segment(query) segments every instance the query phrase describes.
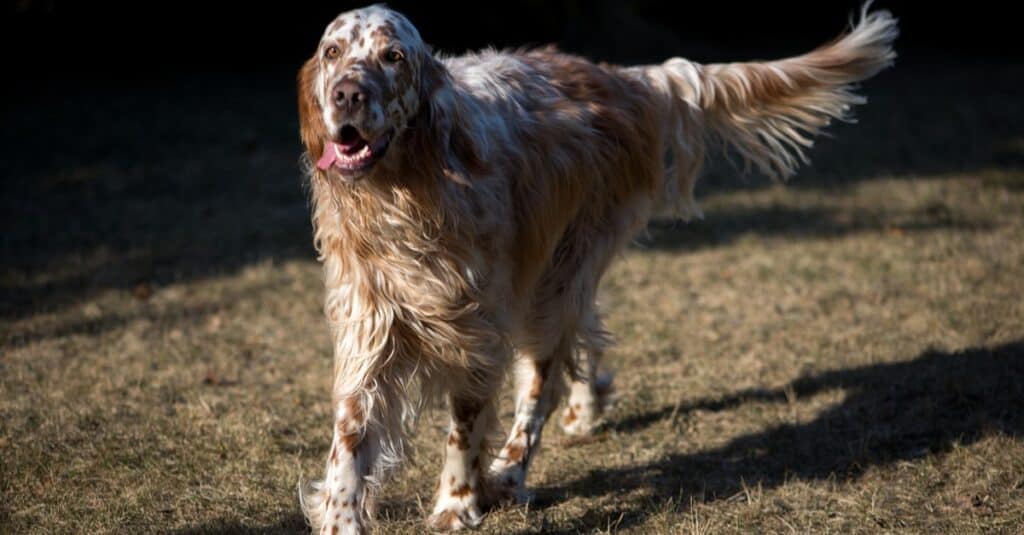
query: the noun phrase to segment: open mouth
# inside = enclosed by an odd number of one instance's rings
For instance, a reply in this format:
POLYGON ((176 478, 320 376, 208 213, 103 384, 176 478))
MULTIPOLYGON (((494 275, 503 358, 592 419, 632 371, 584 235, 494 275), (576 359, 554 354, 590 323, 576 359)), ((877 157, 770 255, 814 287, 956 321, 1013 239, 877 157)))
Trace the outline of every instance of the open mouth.
POLYGON ((328 140, 325 145, 323 156, 317 163, 318 168, 325 170, 332 167, 342 172, 350 174, 368 169, 383 156, 387 149, 391 136, 390 132, 385 133, 373 140, 367 140, 353 125, 346 125, 340 130, 338 140, 328 140))

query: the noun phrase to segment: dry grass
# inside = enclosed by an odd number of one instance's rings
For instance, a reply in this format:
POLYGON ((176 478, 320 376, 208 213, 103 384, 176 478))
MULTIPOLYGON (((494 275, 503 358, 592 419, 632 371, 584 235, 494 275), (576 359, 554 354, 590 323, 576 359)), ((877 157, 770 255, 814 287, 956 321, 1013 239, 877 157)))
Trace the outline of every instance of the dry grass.
MULTIPOLYGON (((612 355, 620 398, 602 431, 591 441, 569 441, 552 425, 531 477, 534 502, 491 512, 484 533, 1021 532, 1024 516, 1024 146, 1020 66, 903 67, 867 88, 873 102, 860 112, 861 125, 839 127, 816 151, 816 165, 785 188, 735 183, 722 171, 712 172, 701 195, 707 220, 684 227, 659 222, 611 271, 601 297, 618 344, 612 355)), ((321 316, 319 268, 311 258, 288 82, 225 80, 127 89, 97 88, 50 108, 51 119, 85 115, 58 135, 82 139, 57 157, 45 157, 52 133, 22 140, 36 149, 8 157, 15 178, 4 185, 0 315, 0 531, 35 533, 75 532, 274 533, 302 530, 295 490, 299 480, 319 473, 328 443, 328 341, 321 316)), ((383 533, 419 533, 439 466, 442 430, 439 411, 431 411, 416 427, 417 458, 386 488, 380 518, 383 533)), ((27 113, 11 118, 14 130, 39 118, 27 113)))

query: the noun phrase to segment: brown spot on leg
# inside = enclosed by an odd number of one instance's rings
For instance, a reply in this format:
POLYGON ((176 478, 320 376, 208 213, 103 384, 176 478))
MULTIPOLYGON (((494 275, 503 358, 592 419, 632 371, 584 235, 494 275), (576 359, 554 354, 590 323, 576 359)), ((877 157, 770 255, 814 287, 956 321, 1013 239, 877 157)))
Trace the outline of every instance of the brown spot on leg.
POLYGON ((566 412, 563 418, 563 423, 567 425, 575 421, 577 417, 576 411, 571 405, 566 412))
POLYGON ((449 436, 448 442, 449 446, 457 447, 460 450, 468 450, 470 446, 468 439, 464 434, 457 431, 453 431, 449 436))
POLYGON ((538 399, 542 393, 544 379, 538 374, 534 374, 530 390, 528 396, 533 399, 538 399))
POLYGON ((464 484, 456 488, 451 491, 451 495, 455 497, 464 497, 468 495, 472 492, 472 488, 469 484, 464 484))
POLYGON ((518 443, 513 443, 506 446, 506 457, 508 462, 513 463, 517 463, 523 460, 525 449, 523 445, 518 443))
POLYGON ((344 401, 346 412, 346 417, 338 420, 337 426, 341 441, 345 448, 355 456, 361 433, 359 432, 365 420, 365 416, 362 407, 357 398, 351 397, 344 401))
POLYGON ((364 415, 362 405, 356 397, 350 397, 345 402, 349 417, 356 422, 362 423, 364 419, 364 415))
POLYGON ((529 394, 530 398, 538 399, 543 392, 543 387, 551 366, 550 362, 541 363, 534 361, 534 373, 529 394))
POLYGON ((353 454, 354 458, 356 454, 356 449, 359 443, 359 434, 355 433, 351 433, 341 436, 341 441, 344 447, 353 454))

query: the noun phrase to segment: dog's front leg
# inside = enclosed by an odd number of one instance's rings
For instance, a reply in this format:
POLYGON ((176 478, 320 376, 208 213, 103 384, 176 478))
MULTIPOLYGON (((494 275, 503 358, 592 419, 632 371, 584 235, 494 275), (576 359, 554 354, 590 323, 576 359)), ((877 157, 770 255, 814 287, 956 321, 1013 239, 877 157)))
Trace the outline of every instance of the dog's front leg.
POLYGON ((544 360, 534 358, 536 353, 524 353, 518 362, 516 375, 517 395, 514 424, 504 446, 490 466, 492 483, 491 487, 497 499, 502 500, 511 498, 521 503, 527 502, 529 498, 525 485, 528 469, 531 461, 538 451, 544 426, 548 418, 561 399, 564 389, 562 374, 564 363, 571 359, 572 341, 566 336, 544 360))
POLYGON ((319 524, 319 533, 323 535, 359 534, 368 533, 368 522, 372 519, 373 499, 371 491, 367 486, 367 478, 372 472, 378 452, 378 441, 368 433, 368 416, 364 403, 358 395, 338 400, 335 404, 335 413, 332 444, 327 464, 326 478, 303 503, 307 515, 315 529, 319 524))
POLYGON ((441 530, 457 530, 466 527, 477 527, 481 521, 481 499, 485 492, 482 486, 486 483, 483 470, 487 467, 485 440, 495 422, 494 407, 491 400, 468 397, 451 396, 449 400, 451 409, 450 429, 445 448, 445 460, 438 487, 435 505, 428 522, 431 527, 441 530))

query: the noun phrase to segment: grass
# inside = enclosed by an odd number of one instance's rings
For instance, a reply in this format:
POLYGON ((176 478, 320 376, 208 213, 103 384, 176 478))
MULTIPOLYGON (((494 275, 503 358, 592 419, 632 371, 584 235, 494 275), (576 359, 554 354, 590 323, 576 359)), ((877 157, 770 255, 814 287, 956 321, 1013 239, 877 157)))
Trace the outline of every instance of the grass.
MULTIPOLYGON (((684 226, 657 220, 612 269, 600 296, 618 343, 610 358, 620 399, 593 440, 569 440, 552 425, 530 478, 534 502, 490 512, 481 533, 761 533, 796 532, 1017 533, 1024 525, 1024 194, 1024 111, 1018 92, 1024 73, 1018 64, 906 66, 866 85, 872 102, 860 110, 860 125, 839 127, 815 149, 815 165, 785 187, 735 180, 725 167, 712 170, 699 191, 707 219, 684 226)), ((320 474, 329 440, 329 345, 321 311, 321 276, 312 256, 305 202, 296 165, 298 152, 289 80, 224 77, 167 79, 136 87, 93 87, 55 100, 45 91, 27 98, 50 105, 12 113, 3 140, 12 177, 3 184, 0 297, 0 533, 288 533, 304 529, 295 494, 298 480, 320 474), (38 120, 56 126, 44 134, 30 127, 38 120)), ((433 409, 416 426, 417 457, 384 490, 379 526, 382 533, 421 533, 440 460, 443 420, 433 409)))

